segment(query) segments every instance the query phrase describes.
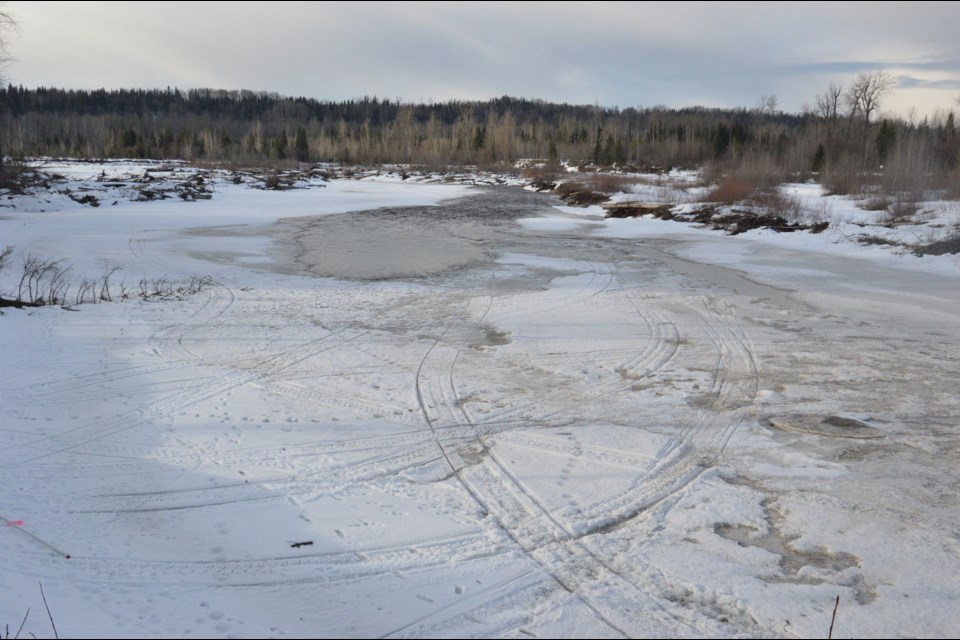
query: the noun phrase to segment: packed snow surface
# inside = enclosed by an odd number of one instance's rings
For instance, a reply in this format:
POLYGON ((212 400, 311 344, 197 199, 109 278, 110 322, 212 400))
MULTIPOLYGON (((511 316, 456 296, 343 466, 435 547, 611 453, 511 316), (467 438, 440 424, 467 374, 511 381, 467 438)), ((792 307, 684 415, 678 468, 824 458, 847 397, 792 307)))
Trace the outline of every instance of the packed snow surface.
MULTIPOLYGON (((53 192, 0 199, 0 246, 15 245, 15 258, 0 278, 0 295, 15 292, 22 255, 67 260, 76 282, 118 266, 111 303, 5 310, 0 319, 0 577, 0 623, 15 631, 29 609, 22 636, 52 637, 39 583, 61 637, 826 637, 838 596, 834 637, 952 637, 960 625, 960 269, 954 256, 917 258, 841 241, 836 234, 752 232, 736 237, 661 220, 604 220, 597 209, 567 209, 556 198, 507 186, 473 188, 380 175, 267 192, 214 171, 211 200, 131 202, 121 189, 94 208, 53 192), (181 299, 136 296, 139 280, 185 282, 203 275, 213 283, 181 299)), ((64 163, 46 167, 78 189, 94 177, 135 175, 149 165, 64 163)))

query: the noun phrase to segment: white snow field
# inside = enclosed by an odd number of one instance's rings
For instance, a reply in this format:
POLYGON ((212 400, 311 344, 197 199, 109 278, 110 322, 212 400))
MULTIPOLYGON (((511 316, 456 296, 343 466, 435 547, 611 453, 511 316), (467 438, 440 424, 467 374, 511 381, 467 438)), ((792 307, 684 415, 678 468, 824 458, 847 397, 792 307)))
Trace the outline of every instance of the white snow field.
MULTIPOLYGON (((57 195, 0 199, 0 246, 16 245, 17 255, 0 280, 0 294, 15 292, 22 255, 67 259, 75 282, 115 266, 133 293, 141 279, 211 277, 214 284, 183 300, 131 299, 110 303, 4 311, 0 319, 0 624, 12 637, 29 609, 21 636, 53 637, 39 582, 61 637, 826 637, 837 600, 834 637, 953 637, 960 626, 960 271, 956 256, 918 258, 837 241, 837 235, 750 233, 735 237, 659 220, 603 220, 595 209, 552 207, 558 200, 512 187, 478 188, 388 179, 334 180, 323 186, 275 193, 233 183, 221 173, 210 201, 131 202, 121 196, 94 209, 57 195)), ((143 165, 48 165, 79 185, 102 172, 143 172, 143 165)))

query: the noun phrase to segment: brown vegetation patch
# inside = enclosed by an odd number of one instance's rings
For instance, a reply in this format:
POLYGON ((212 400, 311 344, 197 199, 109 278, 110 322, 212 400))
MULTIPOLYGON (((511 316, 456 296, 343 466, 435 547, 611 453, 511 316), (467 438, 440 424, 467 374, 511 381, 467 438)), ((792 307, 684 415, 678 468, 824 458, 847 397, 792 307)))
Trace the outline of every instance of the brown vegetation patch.
POLYGON ((740 176, 726 176, 720 180, 719 184, 715 188, 710 191, 706 197, 707 201, 725 204, 732 204, 743 201, 750 197, 756 188, 756 184, 740 176))

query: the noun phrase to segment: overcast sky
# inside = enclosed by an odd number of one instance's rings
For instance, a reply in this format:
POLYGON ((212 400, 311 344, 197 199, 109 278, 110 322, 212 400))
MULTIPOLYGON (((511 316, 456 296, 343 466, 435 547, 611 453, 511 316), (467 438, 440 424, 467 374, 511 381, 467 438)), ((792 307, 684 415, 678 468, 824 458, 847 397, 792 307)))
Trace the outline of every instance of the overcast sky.
POLYGON ((860 71, 890 69, 898 84, 882 108, 905 116, 913 106, 921 115, 956 107, 960 89, 960 3, 954 2, 617 3, 315 2, 7 2, 6 7, 19 22, 23 32, 10 48, 17 61, 6 70, 8 80, 26 87, 107 88, 242 88, 334 100, 371 96, 408 101, 488 98, 506 95, 572 103, 611 106, 754 106, 762 95, 775 94, 783 111, 798 111, 831 83, 846 84, 860 71))

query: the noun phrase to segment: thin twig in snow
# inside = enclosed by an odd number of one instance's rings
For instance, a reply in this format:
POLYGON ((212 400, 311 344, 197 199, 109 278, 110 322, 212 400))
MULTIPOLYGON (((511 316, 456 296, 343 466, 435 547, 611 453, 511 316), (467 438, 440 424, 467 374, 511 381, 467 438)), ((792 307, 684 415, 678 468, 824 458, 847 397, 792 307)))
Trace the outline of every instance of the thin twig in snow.
POLYGON ((55 638, 58 640, 59 638, 56 627, 53 620, 47 601, 44 594, 41 582, 38 582, 45 607, 54 632, 55 638))
POLYGON ((828 640, 832 640, 832 636, 837 610, 839 603, 840 599, 839 594, 836 598, 831 621, 828 633, 828 640))
MULTIPOLYGON (((15 636, 14 635, 14 640, 18 639, 28 617, 30 612, 30 608, 28 608, 15 636)), ((6 636, 9 637, 9 635, 6 636)))

